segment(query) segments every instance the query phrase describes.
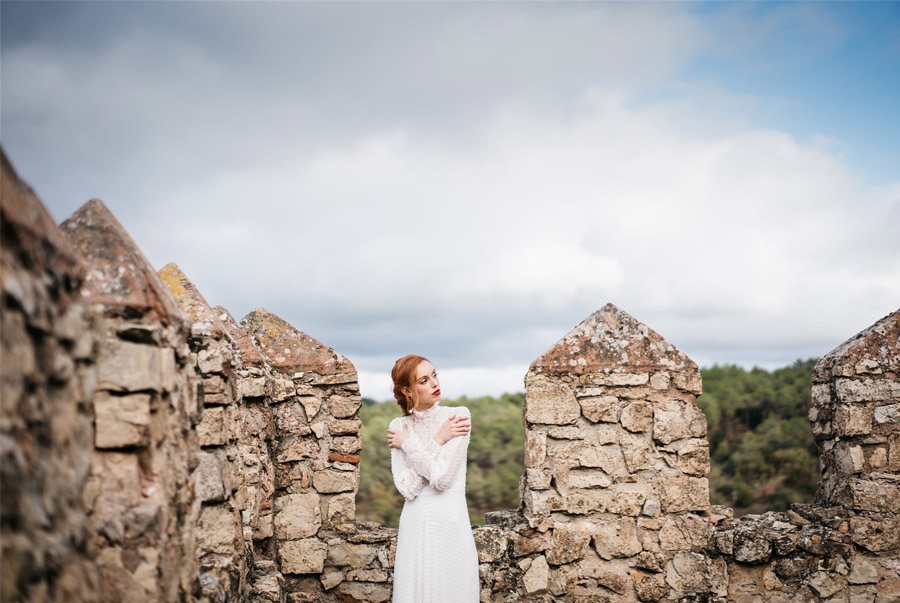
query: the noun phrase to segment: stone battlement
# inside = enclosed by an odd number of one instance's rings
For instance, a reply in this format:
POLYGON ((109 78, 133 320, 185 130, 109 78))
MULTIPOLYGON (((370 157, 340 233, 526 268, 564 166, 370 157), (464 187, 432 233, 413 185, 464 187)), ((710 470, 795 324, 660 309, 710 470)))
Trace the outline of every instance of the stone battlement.
MULTIPOLYGON (((353 362, 261 307, 237 322, 225 308, 213 307, 175 263, 156 271, 104 204, 92 199, 59 226, 2 156, 0 280, 2 284, 0 463, 2 482, 2 601, 390 601, 396 530, 354 518, 362 445, 358 378, 353 362)), ((814 504, 735 519, 730 509, 709 505, 707 421, 696 403, 703 389, 698 365, 653 330, 609 303, 566 334, 532 363, 525 377, 525 464, 519 509, 487 513, 485 526, 474 528, 484 601, 900 601, 900 311, 887 316, 825 356, 815 368, 809 419, 819 445, 822 481, 814 504)))

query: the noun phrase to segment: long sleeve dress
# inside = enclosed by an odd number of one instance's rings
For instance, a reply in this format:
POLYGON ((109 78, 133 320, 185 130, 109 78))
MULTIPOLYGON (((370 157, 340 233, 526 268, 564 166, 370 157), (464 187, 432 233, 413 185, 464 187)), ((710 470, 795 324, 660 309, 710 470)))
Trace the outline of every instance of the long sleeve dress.
POLYGON ((413 410, 410 416, 394 418, 389 427, 401 431, 404 425, 410 425, 410 435, 404 442, 401 449, 391 448, 391 464, 394 483, 405 499, 400 518, 393 581, 393 603, 475 603, 479 601, 480 586, 477 553, 469 519, 465 497, 466 463, 469 435, 455 437, 442 446, 432 438, 447 418, 453 415, 471 416, 467 407, 444 407, 439 402, 426 411, 413 410))

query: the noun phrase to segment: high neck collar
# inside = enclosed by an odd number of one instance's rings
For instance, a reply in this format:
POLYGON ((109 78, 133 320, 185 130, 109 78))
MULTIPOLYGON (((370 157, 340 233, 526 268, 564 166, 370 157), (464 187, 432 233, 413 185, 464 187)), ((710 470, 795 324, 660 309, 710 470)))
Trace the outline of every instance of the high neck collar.
POLYGON ((423 411, 415 409, 411 409, 411 413, 415 418, 420 419, 425 419, 434 416, 438 411, 440 403, 440 399, 428 409, 423 411))

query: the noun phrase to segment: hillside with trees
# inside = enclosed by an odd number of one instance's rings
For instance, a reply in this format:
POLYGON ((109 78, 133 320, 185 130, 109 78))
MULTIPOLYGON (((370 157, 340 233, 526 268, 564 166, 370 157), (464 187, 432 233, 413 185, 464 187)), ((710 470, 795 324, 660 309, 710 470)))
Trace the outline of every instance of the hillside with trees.
MULTIPOLYGON (((712 468, 709 476, 712 503, 733 506, 737 514, 773 509, 784 510, 790 503, 811 500, 818 480, 817 453, 806 416, 810 393, 810 373, 816 360, 797 360, 793 365, 771 371, 755 368, 749 370, 733 365, 715 366, 702 370, 704 393, 698 401, 708 420, 712 468)), ((473 426, 468 459, 467 498, 472 524, 481 524, 486 511, 515 508, 519 505, 518 482, 523 470, 524 432, 522 422, 523 393, 495 397, 465 398, 441 401, 448 406, 465 405, 471 410, 473 426)), ((390 469, 390 452, 386 442, 387 425, 401 411, 395 403, 379 403, 367 398, 361 411, 363 447, 361 466, 361 481, 357 498, 357 518, 397 526, 404 499, 394 489, 390 469)))

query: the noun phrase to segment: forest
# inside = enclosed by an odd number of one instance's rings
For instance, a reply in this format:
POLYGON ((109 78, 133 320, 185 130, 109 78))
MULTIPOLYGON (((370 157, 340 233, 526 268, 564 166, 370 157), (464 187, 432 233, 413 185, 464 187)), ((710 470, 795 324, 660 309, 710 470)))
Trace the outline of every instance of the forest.
MULTIPOLYGON (((818 481, 816 446, 806 417, 810 398, 810 373, 817 359, 808 359, 771 371, 759 368, 746 369, 733 365, 716 365, 701 370, 703 378, 703 394, 698 401, 707 418, 712 466, 709 477, 712 502, 733 507, 738 515, 771 509, 784 511, 790 503, 811 500, 818 481)), ((509 393, 498 397, 462 398, 441 401, 446 406, 465 405, 471 410, 473 427, 468 456, 467 499, 472 525, 481 525, 486 511, 516 508, 519 504, 518 481, 523 472, 523 432, 522 417, 523 393, 509 393)), ((361 479, 357 500, 357 517, 395 527, 404 501, 394 488, 390 470, 390 452, 386 444, 387 427, 391 419, 401 413, 394 402, 379 403, 367 398, 361 411, 363 447, 360 469, 361 479)))

